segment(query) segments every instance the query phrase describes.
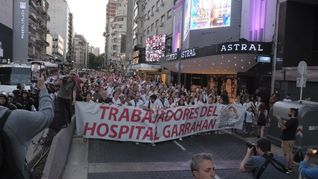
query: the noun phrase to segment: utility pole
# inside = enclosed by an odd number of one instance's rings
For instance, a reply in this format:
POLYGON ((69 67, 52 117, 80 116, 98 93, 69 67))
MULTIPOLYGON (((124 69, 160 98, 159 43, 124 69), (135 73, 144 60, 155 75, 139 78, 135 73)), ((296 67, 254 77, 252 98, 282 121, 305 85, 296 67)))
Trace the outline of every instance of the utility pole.
POLYGON ((274 40, 273 47, 274 53, 273 53, 272 70, 271 87, 271 94, 273 94, 275 89, 275 83, 276 71, 277 55, 277 50, 278 36, 278 32, 279 16, 279 11, 280 1, 278 0, 275 2, 277 3, 276 6, 276 16, 275 25, 274 40))

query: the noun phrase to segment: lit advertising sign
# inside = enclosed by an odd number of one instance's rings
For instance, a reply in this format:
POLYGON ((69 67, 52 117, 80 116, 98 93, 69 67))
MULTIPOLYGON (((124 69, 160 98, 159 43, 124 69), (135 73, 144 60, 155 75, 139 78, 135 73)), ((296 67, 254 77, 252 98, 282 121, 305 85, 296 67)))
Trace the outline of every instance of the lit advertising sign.
POLYGON ((230 26, 231 12, 231 0, 192 0, 191 11, 191 15, 190 30, 203 29, 209 28, 224 27, 230 26))
POLYGON ((146 43, 146 62, 158 62, 161 58, 165 56, 165 45, 166 35, 164 34, 160 35, 155 35, 147 38, 146 43))

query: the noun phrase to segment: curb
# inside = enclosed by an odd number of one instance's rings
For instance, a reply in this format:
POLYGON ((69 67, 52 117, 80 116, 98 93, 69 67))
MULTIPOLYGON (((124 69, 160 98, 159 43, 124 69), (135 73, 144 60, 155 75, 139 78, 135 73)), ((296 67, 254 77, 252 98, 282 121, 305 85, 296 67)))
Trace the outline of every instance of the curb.
POLYGON ((75 121, 75 117, 73 117, 69 127, 65 128, 58 132, 58 133, 54 138, 51 145, 49 154, 48 155, 42 175, 41 179, 60 179, 62 176, 68 156, 71 145, 71 141, 73 136, 74 125, 75 121))

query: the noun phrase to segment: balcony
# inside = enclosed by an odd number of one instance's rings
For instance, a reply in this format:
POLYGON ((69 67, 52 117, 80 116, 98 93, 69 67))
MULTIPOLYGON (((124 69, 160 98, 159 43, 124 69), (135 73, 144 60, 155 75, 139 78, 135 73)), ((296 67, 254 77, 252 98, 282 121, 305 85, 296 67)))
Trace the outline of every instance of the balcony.
POLYGON ((30 12, 29 15, 30 19, 31 19, 36 22, 37 21, 37 17, 35 13, 34 12, 30 12))

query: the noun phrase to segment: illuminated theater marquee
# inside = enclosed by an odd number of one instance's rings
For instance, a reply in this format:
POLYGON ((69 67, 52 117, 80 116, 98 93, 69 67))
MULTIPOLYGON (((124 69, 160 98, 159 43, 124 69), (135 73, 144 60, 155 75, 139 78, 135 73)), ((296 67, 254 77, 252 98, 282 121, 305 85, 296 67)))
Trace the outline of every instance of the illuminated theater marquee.
POLYGON ((220 44, 218 46, 218 50, 217 50, 219 54, 234 53, 268 53, 271 49, 271 44, 267 43, 259 42, 249 42, 245 43, 241 42, 234 42, 230 43, 226 43, 220 44))

